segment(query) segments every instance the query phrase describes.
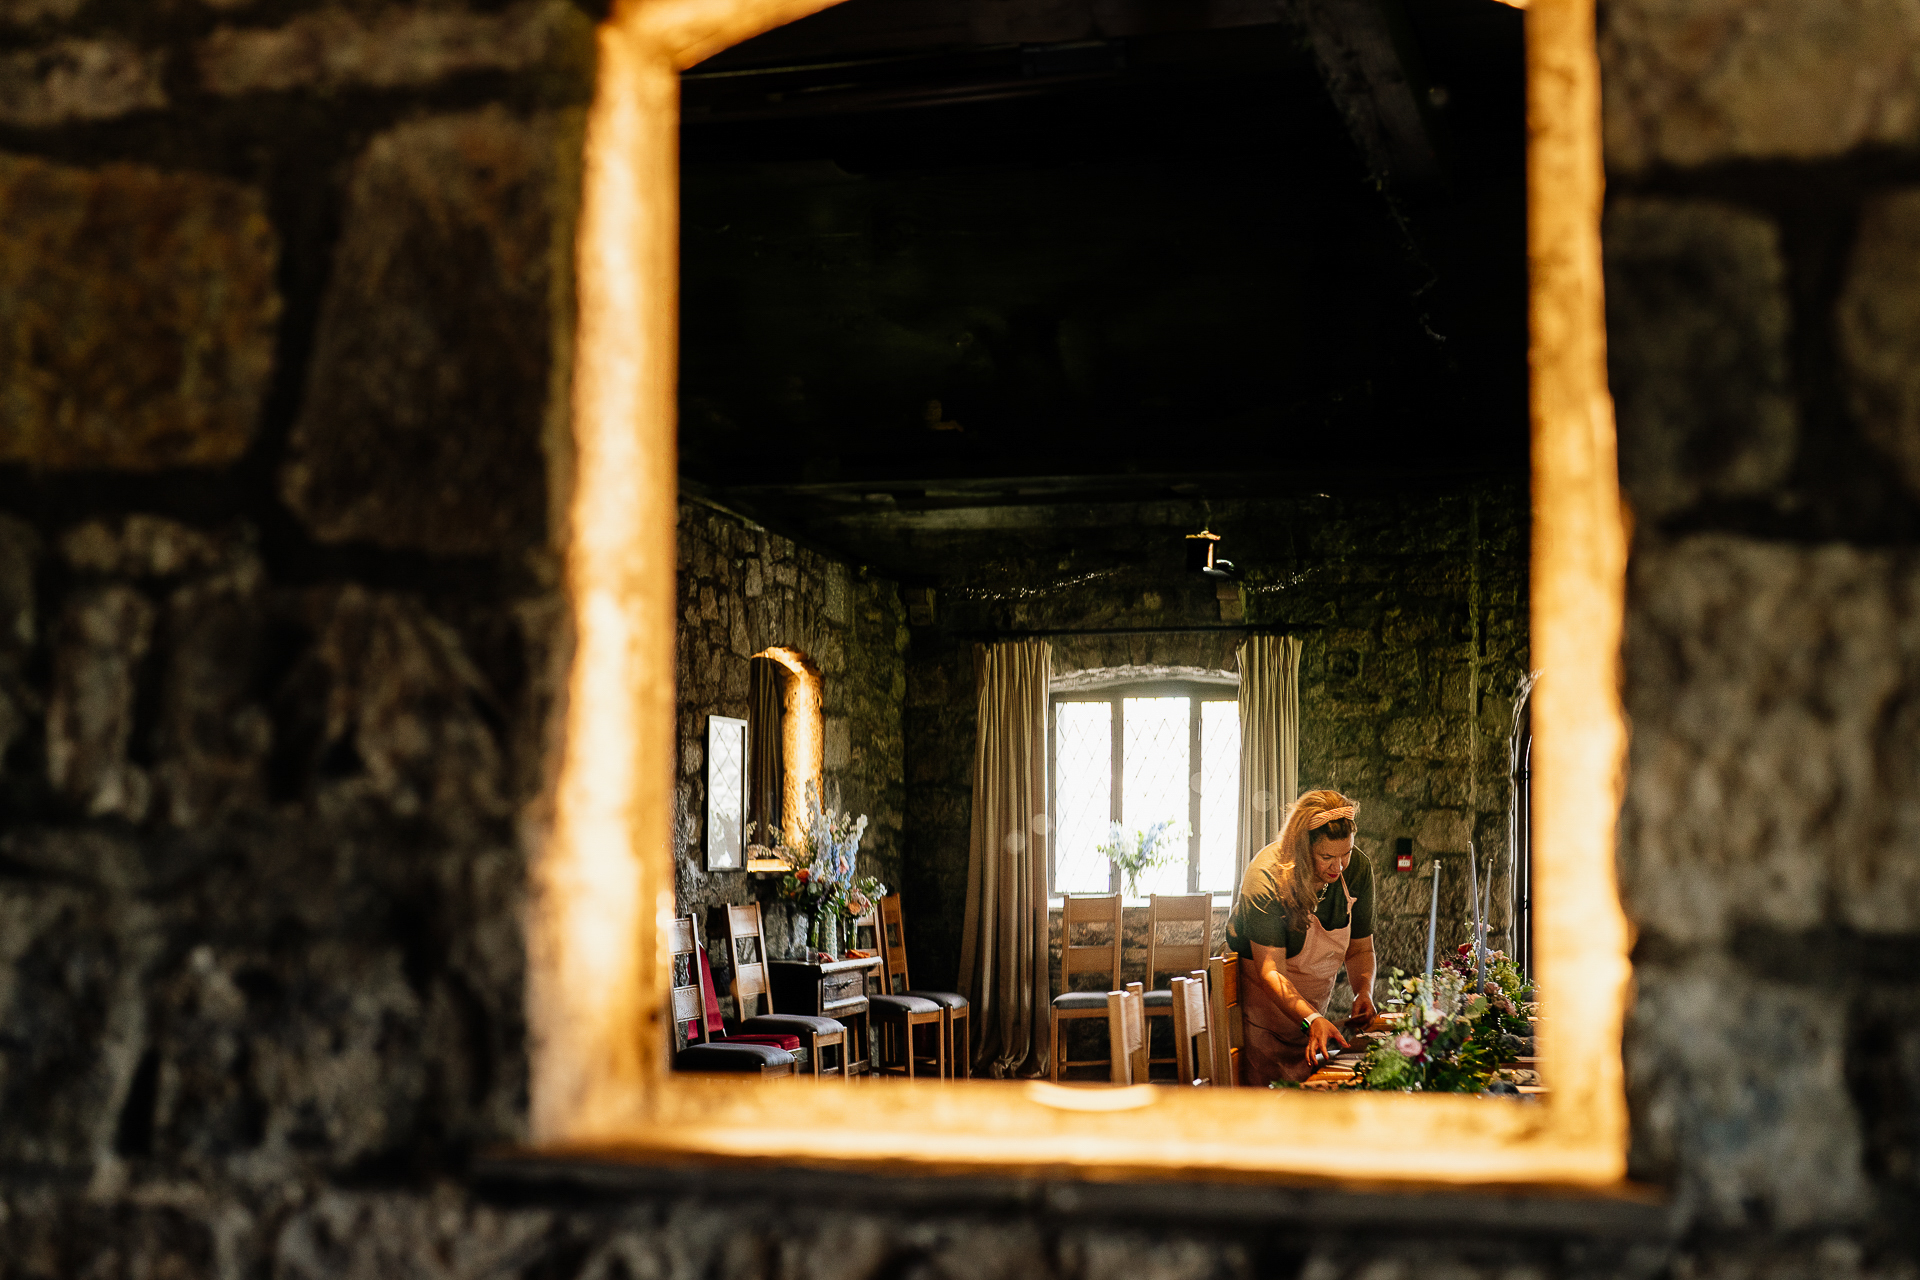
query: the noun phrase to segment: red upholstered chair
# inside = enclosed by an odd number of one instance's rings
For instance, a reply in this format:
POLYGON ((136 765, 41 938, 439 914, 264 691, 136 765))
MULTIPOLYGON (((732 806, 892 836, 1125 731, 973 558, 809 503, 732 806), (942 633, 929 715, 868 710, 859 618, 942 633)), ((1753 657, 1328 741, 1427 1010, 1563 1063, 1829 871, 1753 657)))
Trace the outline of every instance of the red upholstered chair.
POLYGON ((749 1037, 729 1040, 722 1029, 717 999, 704 952, 699 945, 693 916, 675 918, 669 932, 671 975, 670 1003, 675 1041, 674 1067, 676 1071, 748 1074, 771 1078, 794 1075, 798 1038, 793 1036, 749 1037))

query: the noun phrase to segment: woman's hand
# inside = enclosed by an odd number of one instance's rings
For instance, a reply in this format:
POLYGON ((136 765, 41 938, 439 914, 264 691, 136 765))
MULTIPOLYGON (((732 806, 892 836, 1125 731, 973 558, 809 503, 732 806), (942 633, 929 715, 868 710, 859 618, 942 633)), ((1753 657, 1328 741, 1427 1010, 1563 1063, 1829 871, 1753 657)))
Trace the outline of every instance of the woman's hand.
POLYGON ((1349 1024, 1363 1024, 1370 1021, 1377 1016, 1377 1010, 1370 994, 1362 992, 1355 995, 1348 1020, 1349 1024))
POLYGON ((1313 1019, 1307 1028, 1306 1062, 1316 1068, 1328 1065, 1336 1053, 1329 1042, 1337 1042, 1340 1048, 1348 1048, 1348 1042, 1331 1020, 1321 1016, 1313 1019))

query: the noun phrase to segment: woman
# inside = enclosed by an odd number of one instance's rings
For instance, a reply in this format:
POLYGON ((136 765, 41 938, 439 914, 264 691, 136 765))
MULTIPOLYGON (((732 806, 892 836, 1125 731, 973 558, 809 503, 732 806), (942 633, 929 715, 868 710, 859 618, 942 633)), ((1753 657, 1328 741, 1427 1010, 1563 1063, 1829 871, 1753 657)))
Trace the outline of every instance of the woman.
POLYGON ((1292 804, 1278 839, 1252 857, 1228 921, 1227 940, 1252 975, 1239 983, 1246 1033, 1242 1056, 1243 1083, 1262 1087, 1275 1080, 1304 1081, 1349 1042, 1325 1015, 1337 976, 1344 965, 1354 996, 1352 1014, 1357 1019, 1375 1016, 1371 990, 1376 969, 1373 942, 1374 884, 1370 860, 1354 849, 1357 805, 1335 790, 1311 790, 1292 804))

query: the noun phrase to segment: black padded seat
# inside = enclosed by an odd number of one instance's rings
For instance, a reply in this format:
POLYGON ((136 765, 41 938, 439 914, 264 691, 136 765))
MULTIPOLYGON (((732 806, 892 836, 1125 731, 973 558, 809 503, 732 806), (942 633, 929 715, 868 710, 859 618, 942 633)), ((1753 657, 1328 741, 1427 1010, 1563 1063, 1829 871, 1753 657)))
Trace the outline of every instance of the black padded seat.
POLYGON ((1144 1007, 1171 1007, 1172 1001, 1172 994, 1170 990, 1156 990, 1144 992, 1144 1007))
POLYGON ((758 1015, 748 1018, 739 1024, 736 1034, 786 1034, 806 1038, 811 1036, 836 1034, 845 1031, 844 1025, 835 1019, 822 1016, 774 1013, 758 1015))
POLYGON ((874 1009, 887 1009, 916 1014, 938 1013, 941 1007, 930 999, 918 994, 871 994, 866 997, 874 1009))
POLYGON ((678 1071, 759 1073, 768 1068, 787 1067, 791 1069, 795 1063, 794 1055, 786 1050, 766 1045, 718 1042, 691 1045, 674 1056, 674 1069, 678 1071))
POLYGON ((967 998, 957 993, 916 990, 911 990, 904 993, 908 996, 926 999, 945 1009, 964 1009, 970 1007, 967 998))
POLYGON ((1103 992, 1083 991, 1069 991, 1056 996, 1052 1002, 1052 1007, 1057 1010, 1069 1010, 1096 1009, 1104 1011, 1107 1007, 1107 994, 1103 992))

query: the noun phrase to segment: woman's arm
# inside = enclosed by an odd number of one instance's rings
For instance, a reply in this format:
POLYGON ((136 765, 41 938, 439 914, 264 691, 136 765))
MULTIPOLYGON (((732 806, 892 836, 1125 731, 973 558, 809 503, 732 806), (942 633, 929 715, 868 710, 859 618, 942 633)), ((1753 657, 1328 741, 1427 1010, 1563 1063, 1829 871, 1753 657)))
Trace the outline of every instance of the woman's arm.
POLYGON ((1369 936, 1351 941, 1346 952, 1345 966, 1349 984, 1354 994, 1352 1015, 1356 1017, 1372 1017, 1376 1011, 1372 995, 1377 965, 1373 939, 1369 936))
POLYGON ((1251 945, 1259 979, 1276 997, 1280 1008, 1298 1024, 1313 1016, 1313 1020, 1306 1030, 1308 1039, 1307 1056, 1310 1063, 1331 1055, 1328 1040, 1336 1040, 1342 1048, 1348 1043, 1331 1021, 1322 1016, 1315 1017, 1319 1011, 1301 996, 1285 974, 1286 953, 1284 948, 1268 946, 1256 942, 1251 945))

